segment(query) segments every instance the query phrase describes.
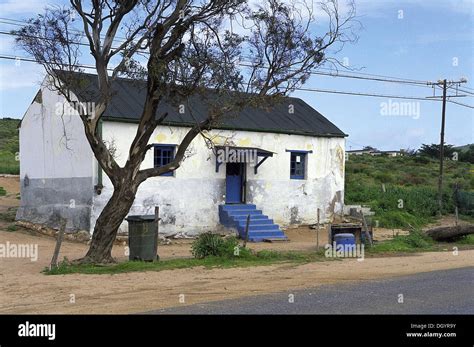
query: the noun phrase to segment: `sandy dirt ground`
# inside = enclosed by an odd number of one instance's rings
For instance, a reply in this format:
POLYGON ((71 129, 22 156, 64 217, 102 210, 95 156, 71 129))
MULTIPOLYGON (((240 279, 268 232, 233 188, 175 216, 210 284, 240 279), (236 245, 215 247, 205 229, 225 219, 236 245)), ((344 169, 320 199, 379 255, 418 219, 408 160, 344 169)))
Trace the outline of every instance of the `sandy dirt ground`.
MULTIPOLYGON (((18 313, 135 313, 182 305, 180 301, 184 296, 184 305, 273 292, 289 291, 333 283, 384 278, 437 270, 474 266, 474 250, 461 251, 456 256, 450 251, 399 257, 367 258, 363 261, 351 259, 304 264, 305 265, 284 264, 246 268, 212 269, 198 268, 109 275, 72 275, 46 276, 40 272, 49 265, 55 244, 55 239, 49 236, 35 235, 23 229, 13 232, 4 231, 8 223, 0 225, 0 244, 29 244, 38 245, 38 258, 35 262, 27 258, 0 258, 0 313, 12 314, 18 313)), ((291 242, 250 244, 251 249, 300 250, 310 251, 316 249, 316 232, 305 226, 286 231, 291 242)), ((178 240, 169 245, 159 246, 159 254, 162 259, 190 256, 190 240, 178 240)), ((18 204, 15 179, 0 178, 0 186, 7 188, 8 196, 0 198, 0 212, 18 204)), ((85 244, 66 241, 62 245, 60 258, 76 259, 84 255, 87 248, 85 244)), ((393 230, 375 229, 375 238, 385 239, 397 233, 393 230)), ((124 246, 116 245, 112 254, 119 260, 126 260, 124 246)), ((326 230, 322 229, 319 239, 321 246, 327 242, 326 230)))
MULTIPOLYGON (((198 268, 109 275, 84 275, 80 274, 47 276, 39 272, 48 265, 54 245, 53 238, 33 236, 17 232, 12 233, 0 231, 0 243, 36 243, 39 247, 39 257, 36 262, 23 258, 12 258, 0 259, 0 313, 134 313, 181 305, 179 295, 184 295, 185 304, 189 304, 234 298, 271 292, 290 291, 332 283, 384 278, 437 270, 474 266, 474 250, 461 251, 456 256, 450 251, 399 257, 367 258, 363 261, 349 260, 320 262, 301 265, 283 264, 245 268, 213 269, 198 268)), ((62 252, 73 258, 82 255, 87 246, 79 243, 64 242, 62 252)), ((161 255, 172 256, 172 251, 182 246, 161 246, 161 255)), ((121 248, 117 246, 114 250, 114 256, 120 256, 121 248)))
POLYGON ((17 207, 20 202, 16 195, 20 193, 19 180, 19 176, 0 176, 0 187, 3 187, 6 191, 8 195, 0 197, 0 213, 5 212, 8 208, 13 207, 17 207))

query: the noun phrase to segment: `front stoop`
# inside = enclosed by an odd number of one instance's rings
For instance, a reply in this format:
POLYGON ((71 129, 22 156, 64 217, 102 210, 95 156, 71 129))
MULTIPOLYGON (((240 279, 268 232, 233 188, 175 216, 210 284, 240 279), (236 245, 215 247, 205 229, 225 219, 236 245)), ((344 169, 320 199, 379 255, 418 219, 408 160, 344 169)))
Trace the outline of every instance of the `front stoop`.
POLYGON ((262 213, 262 211, 257 209, 255 204, 226 204, 219 206, 219 215, 220 223, 227 227, 237 229, 239 235, 243 240, 245 237, 245 232, 247 217, 250 214, 250 221, 248 233, 248 241, 253 242, 261 242, 267 240, 288 240, 287 236, 283 232, 278 225, 274 223, 272 219, 262 213))

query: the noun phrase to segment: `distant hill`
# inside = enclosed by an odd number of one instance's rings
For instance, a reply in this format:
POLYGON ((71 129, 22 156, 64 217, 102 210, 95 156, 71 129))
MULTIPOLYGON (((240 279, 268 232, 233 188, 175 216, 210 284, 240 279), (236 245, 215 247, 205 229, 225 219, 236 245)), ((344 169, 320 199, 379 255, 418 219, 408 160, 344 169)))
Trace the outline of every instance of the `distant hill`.
MULTIPOLYGON (((437 193, 439 163, 435 158, 408 156, 402 157, 362 156, 352 156, 346 161, 345 190, 345 204, 361 204, 369 206, 376 214, 373 219, 378 221, 380 226, 407 228, 411 226, 419 227, 434 220, 438 212, 437 193)), ((457 187, 468 194, 474 194, 474 175, 472 175, 474 164, 452 160, 446 160, 444 168, 444 197, 444 213, 454 213, 454 188, 457 187)), ((471 215, 472 211, 466 211, 465 206, 460 206, 460 213, 471 215)))
POLYGON ((466 152, 469 148, 469 147, 474 145, 474 144, 466 144, 468 145, 459 146, 452 148, 455 150, 461 152, 466 152))
POLYGON ((17 161, 17 154, 19 151, 19 141, 18 130, 17 128, 20 122, 19 119, 6 118, 2 118, 0 121, 0 174, 19 174, 19 161, 17 161))

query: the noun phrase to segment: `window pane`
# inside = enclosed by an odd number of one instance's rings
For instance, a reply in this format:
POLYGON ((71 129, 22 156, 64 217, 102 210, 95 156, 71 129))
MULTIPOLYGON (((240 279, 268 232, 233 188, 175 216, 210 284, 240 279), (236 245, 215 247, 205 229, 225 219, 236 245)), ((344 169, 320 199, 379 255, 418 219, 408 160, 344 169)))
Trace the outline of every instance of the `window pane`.
MULTIPOLYGON (((174 146, 165 146, 155 145, 154 150, 154 166, 156 167, 160 167, 168 164, 173 160, 174 156, 174 146)), ((161 175, 165 176, 172 176, 173 172, 171 171, 163 174, 161 175)))
POLYGON ((290 158, 290 178, 297 179, 304 179, 305 175, 305 165, 306 153, 298 153, 292 152, 290 158))

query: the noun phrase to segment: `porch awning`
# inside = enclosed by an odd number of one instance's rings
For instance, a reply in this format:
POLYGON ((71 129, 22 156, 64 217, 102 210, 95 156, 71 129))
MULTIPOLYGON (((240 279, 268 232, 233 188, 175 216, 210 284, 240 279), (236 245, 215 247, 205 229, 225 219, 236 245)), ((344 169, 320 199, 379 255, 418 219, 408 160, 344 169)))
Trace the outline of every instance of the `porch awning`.
POLYGON ((257 174, 258 168, 268 157, 272 157, 275 153, 270 151, 255 147, 224 146, 215 146, 214 153, 216 156, 216 172, 220 171, 219 170, 219 166, 223 163, 230 162, 239 162, 244 163, 249 162, 254 164, 254 173, 257 174), (228 156, 232 156, 233 160, 229 160, 228 156), (222 157, 226 158, 224 161, 222 157))

